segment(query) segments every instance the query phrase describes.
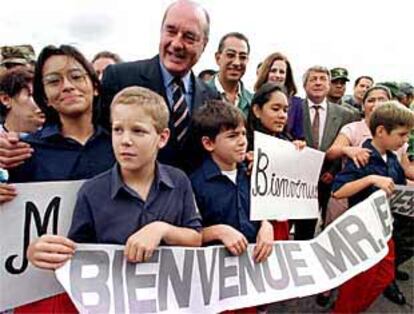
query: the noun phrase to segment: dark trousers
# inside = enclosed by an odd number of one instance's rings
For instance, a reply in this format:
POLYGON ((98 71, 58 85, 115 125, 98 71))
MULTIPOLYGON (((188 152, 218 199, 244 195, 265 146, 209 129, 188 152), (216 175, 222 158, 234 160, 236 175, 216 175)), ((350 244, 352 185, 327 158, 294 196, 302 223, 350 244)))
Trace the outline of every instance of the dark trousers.
POLYGON ((402 215, 395 214, 394 217, 393 232, 393 236, 395 243, 396 259, 396 263, 395 263, 397 267, 405 262, 411 258, 414 254, 414 219, 410 217, 406 217, 402 215))
POLYGON ((315 230, 317 222, 317 219, 303 219, 301 220, 293 220, 295 226, 294 239, 295 240, 310 240, 310 239, 314 238, 315 230))
MULTIPOLYGON (((301 220, 293 220, 295 228, 294 240, 309 240, 314 238, 315 230, 317 223, 317 219, 303 219, 301 220)), ((327 207, 331 192, 331 184, 325 184, 319 181, 318 188, 318 199, 319 205, 321 212, 323 222, 326 216, 327 207)))

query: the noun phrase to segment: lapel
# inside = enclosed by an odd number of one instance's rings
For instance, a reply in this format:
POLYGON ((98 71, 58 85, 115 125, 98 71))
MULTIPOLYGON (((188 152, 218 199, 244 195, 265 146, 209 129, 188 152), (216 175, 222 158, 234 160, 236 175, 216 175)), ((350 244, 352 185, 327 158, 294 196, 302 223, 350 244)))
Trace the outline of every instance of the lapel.
POLYGON ((191 77, 193 81, 193 102, 191 107, 193 112, 196 108, 197 108, 202 105, 206 98, 204 94, 205 94, 206 90, 205 87, 198 78, 196 78, 192 71, 191 76, 191 77))
POLYGON ((146 67, 144 71, 141 71, 141 76, 144 86, 149 88, 163 97, 168 104, 168 100, 167 98, 162 75, 160 66, 159 62, 159 57, 158 55, 153 58, 149 60, 146 67))
POLYGON ((313 141, 311 127, 310 113, 308 101, 306 98, 303 102, 303 126, 305 138, 307 145, 308 146, 312 147, 313 141))
POLYGON ((320 150, 322 151, 326 151, 331 145, 335 139, 337 135, 342 119, 341 118, 340 113, 337 109, 336 105, 327 101, 327 109, 325 125, 322 140, 320 146, 320 150))

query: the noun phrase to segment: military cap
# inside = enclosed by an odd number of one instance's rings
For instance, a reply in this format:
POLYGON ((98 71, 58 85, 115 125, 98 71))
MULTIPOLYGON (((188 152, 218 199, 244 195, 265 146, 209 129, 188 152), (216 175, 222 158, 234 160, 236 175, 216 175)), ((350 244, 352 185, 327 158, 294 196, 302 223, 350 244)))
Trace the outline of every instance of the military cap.
POLYGON ((0 48, 1 54, 1 65, 10 64, 8 63, 16 64, 20 64, 24 65, 35 61, 35 55, 33 47, 30 45, 18 45, 14 46, 4 46, 0 48))
POLYGON ((399 84, 399 90, 406 95, 413 95, 414 93, 414 88, 410 83, 406 82, 403 82, 399 84))
POLYGON ((348 76, 348 72, 345 68, 337 67, 330 70, 331 77, 331 81, 333 81, 339 79, 343 79, 348 82, 349 80, 348 76))
POLYGON ((378 83, 378 85, 386 86, 390 91, 393 98, 400 98, 405 96, 405 93, 401 92, 403 91, 400 91, 398 83, 394 81, 388 81, 384 82, 378 83))

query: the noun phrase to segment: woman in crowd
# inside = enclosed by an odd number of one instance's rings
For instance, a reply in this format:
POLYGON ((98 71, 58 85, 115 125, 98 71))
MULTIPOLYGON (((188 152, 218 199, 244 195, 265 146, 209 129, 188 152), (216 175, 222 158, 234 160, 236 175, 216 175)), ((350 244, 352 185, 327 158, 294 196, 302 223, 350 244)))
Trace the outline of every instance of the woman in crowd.
POLYGON ((286 88, 289 103, 288 114, 288 118, 286 126, 286 131, 291 134, 294 139, 304 139, 303 122, 303 118, 302 99, 296 96, 297 90, 294 80, 293 73, 290 62, 288 60, 284 55, 278 52, 276 52, 269 55, 262 63, 258 71, 258 76, 254 88, 256 92, 261 86, 267 82, 271 82, 282 85, 286 88))
MULTIPOLYGON (((380 85, 375 85, 366 91, 363 98, 363 105, 365 116, 362 120, 353 122, 348 124, 343 127, 332 145, 326 152, 326 157, 328 160, 332 160, 346 156, 354 161, 357 166, 364 166, 368 161, 370 152, 361 146, 366 140, 372 138, 368 125, 371 114, 377 105, 386 101, 391 100, 391 92, 387 87, 380 85)), ((399 160, 405 171, 406 176, 410 179, 414 179, 414 170, 407 156, 407 145, 395 152, 397 155, 399 160)))

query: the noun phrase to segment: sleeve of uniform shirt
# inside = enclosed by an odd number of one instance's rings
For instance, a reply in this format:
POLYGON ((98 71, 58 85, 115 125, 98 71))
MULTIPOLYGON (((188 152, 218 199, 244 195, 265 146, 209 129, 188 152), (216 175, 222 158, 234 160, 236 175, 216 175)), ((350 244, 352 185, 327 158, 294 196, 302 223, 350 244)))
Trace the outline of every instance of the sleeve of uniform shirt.
POLYGON ((97 243, 94 221, 93 221, 90 203, 88 199, 87 194, 85 191, 85 186, 82 186, 78 193, 78 197, 76 203, 69 232, 68 237, 74 241, 80 243, 97 243))
POLYGON ((202 222, 201 217, 196 204, 194 194, 189 179, 184 175, 182 180, 183 192, 183 204, 182 227, 191 228, 201 232, 202 226, 202 222))
POLYGON ((35 164, 36 164, 34 160, 36 156, 35 155, 30 158, 24 161, 24 163, 14 168, 9 169, 9 182, 12 183, 21 183, 34 182, 36 181, 34 177, 35 173, 37 173, 36 170, 35 164))
POLYGON ((363 178, 366 174, 364 172, 364 167, 360 168, 357 168, 355 164, 352 160, 348 159, 345 166, 342 171, 339 172, 335 177, 332 187, 332 192, 335 192, 347 183, 363 178))

